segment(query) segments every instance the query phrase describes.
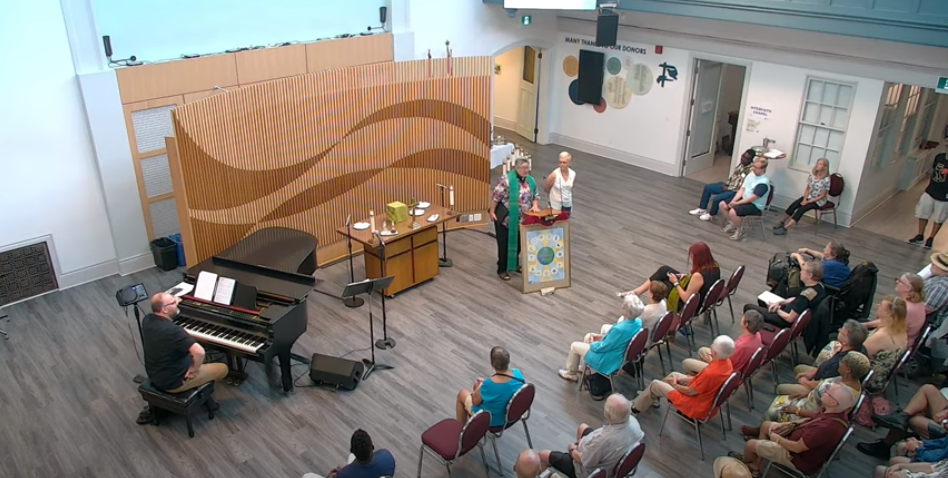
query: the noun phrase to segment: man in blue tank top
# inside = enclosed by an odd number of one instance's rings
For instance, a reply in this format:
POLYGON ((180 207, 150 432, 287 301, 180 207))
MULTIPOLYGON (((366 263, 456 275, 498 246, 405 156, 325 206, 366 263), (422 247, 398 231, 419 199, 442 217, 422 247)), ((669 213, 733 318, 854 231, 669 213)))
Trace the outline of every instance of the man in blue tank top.
POLYGON ((754 160, 751 174, 746 175, 742 186, 732 200, 726 203, 723 200, 720 204, 720 208, 726 219, 723 232, 730 235, 730 239, 737 241, 744 237, 745 232, 742 226, 743 217, 750 216, 760 216, 766 206, 770 192, 771 185, 765 173, 768 165, 768 160, 762 156, 757 156, 754 160))

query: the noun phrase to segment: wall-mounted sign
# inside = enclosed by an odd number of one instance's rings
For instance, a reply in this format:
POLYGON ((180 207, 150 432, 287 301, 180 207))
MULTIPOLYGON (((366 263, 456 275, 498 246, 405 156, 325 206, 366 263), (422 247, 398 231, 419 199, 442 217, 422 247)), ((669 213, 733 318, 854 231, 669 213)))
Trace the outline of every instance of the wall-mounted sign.
POLYGON ((521 25, 524 26, 528 26, 532 24, 532 15, 525 15, 521 17, 521 25))
POLYGON ((766 107, 760 106, 751 106, 750 108, 752 117, 762 120, 768 120, 772 118, 772 109, 766 107))
POLYGON ((937 93, 948 94, 948 77, 940 77, 936 86, 935 90, 937 93))

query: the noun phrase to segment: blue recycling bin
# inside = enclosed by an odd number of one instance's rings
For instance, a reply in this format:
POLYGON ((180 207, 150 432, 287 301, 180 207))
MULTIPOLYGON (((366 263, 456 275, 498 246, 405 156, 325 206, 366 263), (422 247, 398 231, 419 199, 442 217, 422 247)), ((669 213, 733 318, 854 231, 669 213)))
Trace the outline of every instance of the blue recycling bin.
POLYGON ((186 264, 185 256, 183 246, 182 237, 180 233, 176 233, 178 234, 173 234, 167 237, 174 243, 176 247, 177 259, 177 266, 185 266, 186 264))

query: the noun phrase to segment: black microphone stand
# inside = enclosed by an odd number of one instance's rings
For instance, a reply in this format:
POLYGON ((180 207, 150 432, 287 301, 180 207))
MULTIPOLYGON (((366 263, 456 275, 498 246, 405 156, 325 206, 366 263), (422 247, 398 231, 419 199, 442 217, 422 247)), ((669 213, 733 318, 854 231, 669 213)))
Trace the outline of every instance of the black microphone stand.
MULTIPOLYGON (((351 216, 348 217, 346 222, 347 232, 347 237, 348 257, 350 277, 350 283, 354 283, 353 253, 352 252, 351 221, 351 216)), ((343 300, 344 305, 350 308, 356 308, 360 307, 364 304, 364 300, 360 297, 355 296, 351 296, 344 299, 343 300)))
MULTIPOLYGON (((439 267, 446 268, 453 266, 453 261, 447 257, 446 226, 447 222, 445 219, 442 223, 442 242, 443 250, 442 257, 439 258, 439 267)), ((446 186, 439 184, 438 185, 441 189, 441 204, 442 208, 445 208, 445 194, 446 186)))
MULTIPOLYGON (((387 332, 386 297, 386 293, 384 289, 380 289, 381 299, 382 314, 383 328, 383 338, 375 342, 376 347, 382 350, 395 347, 396 343, 394 339, 388 337, 387 332)), ((381 262, 381 276, 386 278, 386 269, 387 255, 385 251, 385 244, 381 236, 376 233, 380 244, 381 262)))

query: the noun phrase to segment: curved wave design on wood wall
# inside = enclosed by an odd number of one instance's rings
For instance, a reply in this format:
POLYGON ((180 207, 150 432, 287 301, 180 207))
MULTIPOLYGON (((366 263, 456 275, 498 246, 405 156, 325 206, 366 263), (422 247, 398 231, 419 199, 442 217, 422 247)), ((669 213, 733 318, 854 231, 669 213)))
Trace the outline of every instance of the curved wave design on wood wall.
MULTIPOLYGON (((463 212, 481 212, 488 207, 489 188, 491 58, 455 58, 451 77, 443 60, 378 64, 347 68, 273 81, 235 90, 177 108, 173 114, 178 159, 185 207, 188 226, 181 229, 186 243, 193 243, 198 261, 214 255, 262 227, 281 226, 303 230, 318 237, 321 249, 339 244, 341 237, 335 231, 350 213, 355 221, 367 217, 369 210, 383 211, 388 202, 416 199, 440 203, 438 183, 456 186, 456 209, 463 212)), ((336 259, 332 251, 319 257, 321 263, 336 259)))

